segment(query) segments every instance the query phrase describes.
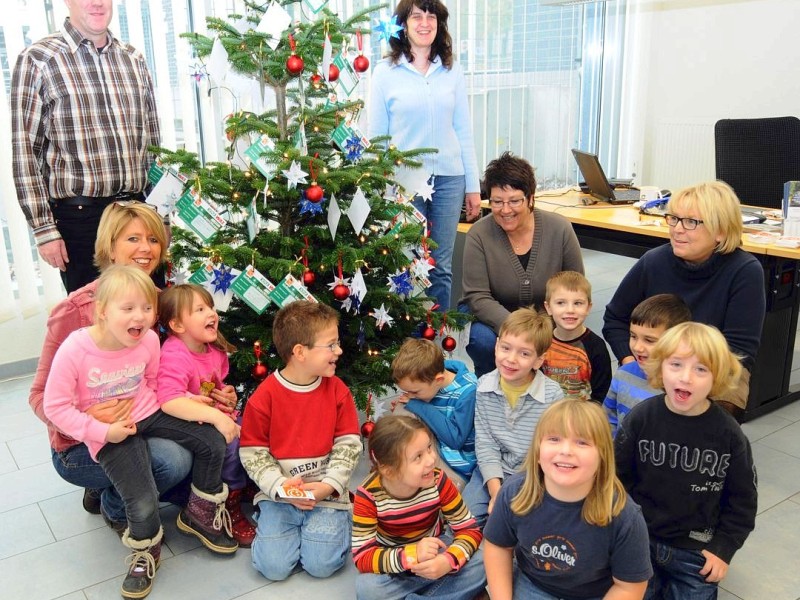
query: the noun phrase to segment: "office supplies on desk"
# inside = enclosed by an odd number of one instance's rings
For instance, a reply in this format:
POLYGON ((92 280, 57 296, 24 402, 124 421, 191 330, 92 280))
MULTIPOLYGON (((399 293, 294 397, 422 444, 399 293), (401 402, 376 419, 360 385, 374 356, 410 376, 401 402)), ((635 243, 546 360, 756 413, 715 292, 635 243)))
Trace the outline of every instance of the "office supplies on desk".
POLYGON ((640 199, 638 188, 621 189, 612 187, 602 168, 596 155, 590 154, 577 149, 571 149, 585 182, 586 191, 593 196, 612 204, 631 204, 640 199))

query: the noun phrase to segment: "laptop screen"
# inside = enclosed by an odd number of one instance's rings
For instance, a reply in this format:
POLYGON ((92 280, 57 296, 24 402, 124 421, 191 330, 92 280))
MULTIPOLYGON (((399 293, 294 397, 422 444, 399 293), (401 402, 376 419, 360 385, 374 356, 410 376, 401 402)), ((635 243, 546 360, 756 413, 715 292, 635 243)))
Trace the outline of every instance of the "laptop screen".
POLYGON ((605 201, 614 201, 614 194, 612 189, 596 155, 584 152, 577 149, 571 149, 586 184, 589 189, 591 194, 605 201))

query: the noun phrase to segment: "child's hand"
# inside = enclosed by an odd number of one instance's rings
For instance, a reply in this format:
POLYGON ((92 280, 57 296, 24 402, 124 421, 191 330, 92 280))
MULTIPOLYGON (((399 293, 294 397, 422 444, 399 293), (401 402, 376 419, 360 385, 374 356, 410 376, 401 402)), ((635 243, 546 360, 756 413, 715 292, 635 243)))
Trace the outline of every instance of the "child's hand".
POLYGON ((450 572, 452 568, 448 559, 442 554, 438 554, 433 558, 426 561, 421 561, 411 566, 410 571, 416 575, 427 579, 434 580, 438 579, 450 572))
POLYGON ((215 403, 211 397, 200 394, 192 394, 187 392, 186 397, 196 402, 210 406, 215 403))
POLYGON ((336 491, 331 485, 320 482, 310 482, 303 484, 302 488, 313 493, 317 501, 321 501, 330 496, 336 491))
POLYGON ((227 444, 230 444, 232 441, 240 436, 240 426, 224 414, 220 412, 220 418, 216 419, 213 424, 218 431, 222 434, 225 439, 227 444))
POLYGON ((116 421, 111 424, 106 435, 106 441, 110 443, 118 443, 124 440, 131 435, 135 435, 137 431, 136 425, 134 421, 128 418, 116 421))
POLYGON ((101 422, 109 424, 122 420, 129 419, 132 411, 133 403, 133 398, 123 398, 110 400, 92 405, 87 409, 86 413, 101 422))
MULTIPOLYGON (((318 502, 309 498, 284 498, 283 501, 291 504, 300 510, 308 511, 313 509, 318 502)), ((304 483, 301 478, 295 478, 293 479, 289 479, 283 482, 282 487, 287 488, 295 487, 303 490, 308 489, 309 484, 304 483)))
POLYGON ((426 537, 416 543, 416 552, 417 562, 421 563, 432 559, 439 555, 439 551, 447 548, 447 546, 440 538, 434 537, 426 537))
POLYGON ((231 385, 226 385, 219 389, 212 390, 210 395, 211 399, 215 401, 215 407, 225 412, 231 412, 235 409, 237 402, 237 396, 235 388, 231 385))
POLYGON ((707 550, 702 550, 701 553, 705 556, 706 560, 704 567, 698 572, 702 576, 706 576, 705 580, 710 583, 716 583, 721 581, 726 576, 728 568, 728 563, 707 550))

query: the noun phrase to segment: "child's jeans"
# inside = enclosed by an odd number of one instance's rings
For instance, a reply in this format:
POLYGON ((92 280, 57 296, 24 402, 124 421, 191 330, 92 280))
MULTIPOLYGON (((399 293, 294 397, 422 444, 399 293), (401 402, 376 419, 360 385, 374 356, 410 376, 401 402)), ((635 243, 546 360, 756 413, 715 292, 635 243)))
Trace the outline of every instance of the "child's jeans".
POLYGON ((268 579, 278 581, 286 579, 298 564, 311 576, 319 578, 329 577, 343 566, 350 552, 352 520, 351 511, 324 507, 317 507, 309 511, 301 510, 288 503, 263 500, 257 504, 260 512, 258 519, 256 537, 252 545, 252 563, 255 569, 268 579))
MULTIPOLYGON (((452 572, 436 580, 427 579, 408 572, 397 574, 385 574, 359 573, 356 578, 356 600, 400 600, 432 597, 441 600, 467 600, 475 597, 486 585, 486 577, 483 561, 482 547, 480 548, 458 572, 452 572)), ((442 536, 443 541, 449 544, 452 540, 452 536, 442 536)))
MULTIPOLYGON (((239 457, 240 440, 237 436, 227 445, 223 462, 222 471, 222 479, 228 486, 229 490, 237 490, 242 489, 247 486, 248 477, 239 457)), ((237 423, 241 426, 241 419, 237 423)))
POLYGON ((462 498, 467 507, 475 518, 478 525, 482 528, 485 526, 488 516, 488 508, 490 496, 484 482, 479 465, 474 470, 471 478, 462 491, 462 498))
POLYGON ((159 411, 136 423, 137 433, 118 443, 108 443, 98 452, 97 459, 124 502, 131 537, 136 540, 151 538, 156 534, 160 525, 158 510, 158 493, 153 477, 146 437, 157 437, 174 440, 191 451, 194 455, 193 476, 192 482, 200 491, 217 494, 222 488, 221 471, 226 445, 224 437, 210 424, 202 425, 170 416, 159 411))
POLYGON ((650 553, 654 574, 648 584, 645 600, 716 600, 718 593, 718 584, 706 582, 705 577, 699 573, 706 561, 705 557, 700 550, 692 550, 677 548, 650 538, 650 553))
MULTIPOLYGON (((497 339, 497 336, 491 327, 475 319, 470 325, 469 339, 466 351, 472 361, 475 374, 478 378, 492 371, 496 368, 494 351, 497 339)), ((466 304, 461 304, 458 308, 459 312, 471 314, 466 304)))

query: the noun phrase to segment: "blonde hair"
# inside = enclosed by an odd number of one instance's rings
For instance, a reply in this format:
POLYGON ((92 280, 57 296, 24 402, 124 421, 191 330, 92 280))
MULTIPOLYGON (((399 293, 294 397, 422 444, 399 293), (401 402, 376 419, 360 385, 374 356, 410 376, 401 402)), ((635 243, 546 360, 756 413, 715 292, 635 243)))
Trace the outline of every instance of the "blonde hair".
POLYGON ((552 295, 559 289, 564 289, 573 292, 581 292, 585 294, 590 304, 592 301, 592 289, 591 284, 583 274, 575 271, 562 271, 549 278, 546 284, 546 290, 545 301, 550 302, 552 295))
POLYGON ((688 347, 690 352, 686 356, 695 355, 700 363, 707 367, 712 375, 713 382, 709 396, 719 397, 737 388, 742 369, 739 358, 730 351, 727 341, 717 328, 705 324, 694 322, 686 322, 674 326, 665 332, 653 348, 645 365, 645 370, 648 376, 648 383, 655 388, 663 389, 662 363, 677 352, 682 343, 688 347))
POLYGON ((326 327, 333 323, 338 325, 339 319, 339 313, 336 309, 324 304, 306 300, 297 300, 282 308, 277 312, 273 322, 272 335, 272 340, 281 359, 286 365, 292 356, 293 349, 298 344, 309 347, 315 344, 317 335, 326 327))
POLYGON ((551 435, 580 437, 591 442, 597 450, 599 459, 592 487, 583 504, 581 518, 590 525, 605 526, 622 511, 626 502, 626 491, 616 475, 612 436, 605 413, 596 403, 575 399, 563 399, 552 404, 542 415, 536 427, 531 446, 523 463, 524 483, 509 505, 515 515, 524 516, 542 503, 545 491, 544 474, 539 462, 541 443, 545 437, 551 435))
MULTIPOLYGON (((214 309, 213 297, 207 289, 199 285, 193 284, 181 284, 165 289, 158 297, 158 317, 159 323, 163 329, 173 335, 174 333, 170 323, 174 321, 180 322, 183 314, 193 311, 194 298, 196 293, 209 308, 214 309)), ((226 353, 236 352, 236 348, 225 339, 222 333, 218 330, 216 339, 211 345, 226 353)))
POLYGON ((95 323, 100 324, 101 320, 99 316, 109 303, 131 289, 141 292, 153 307, 153 316, 155 320, 158 297, 158 292, 150 276, 137 267, 128 265, 112 265, 104 270, 99 278, 95 294, 95 323))
POLYGON ((432 383, 437 376, 445 371, 443 352, 435 343, 427 339, 409 338, 404 341, 391 364, 391 376, 395 383, 407 378, 411 380, 426 383, 432 383))
POLYGON ((432 442, 434 438, 427 426, 419 419, 405 415, 386 415, 377 421, 368 441, 369 455, 373 470, 391 477, 397 476, 401 471, 405 457, 405 450, 418 431, 424 431, 432 442))
POLYGON ((123 203, 112 202, 104 209, 98 227, 95 245, 94 264, 102 271, 113 264, 112 256, 114 245, 121 232, 135 219, 140 219, 148 231, 159 243, 161 247, 161 253, 156 262, 160 264, 166 261, 168 244, 166 230, 160 216, 153 206, 137 201, 127 201, 123 203))
POLYGON ((714 251, 723 254, 731 253, 742 244, 743 225, 740 202, 733 189, 727 184, 721 181, 715 181, 702 183, 680 190, 672 196, 666 208, 666 212, 685 217, 687 210, 696 209, 707 231, 715 238, 721 238, 714 251))
POLYGON ((553 337, 553 327, 551 318, 547 315, 538 312, 532 307, 523 307, 512 312, 501 325, 498 335, 498 340, 505 335, 518 336, 533 344, 535 350, 538 356, 542 356, 551 346, 553 337))

